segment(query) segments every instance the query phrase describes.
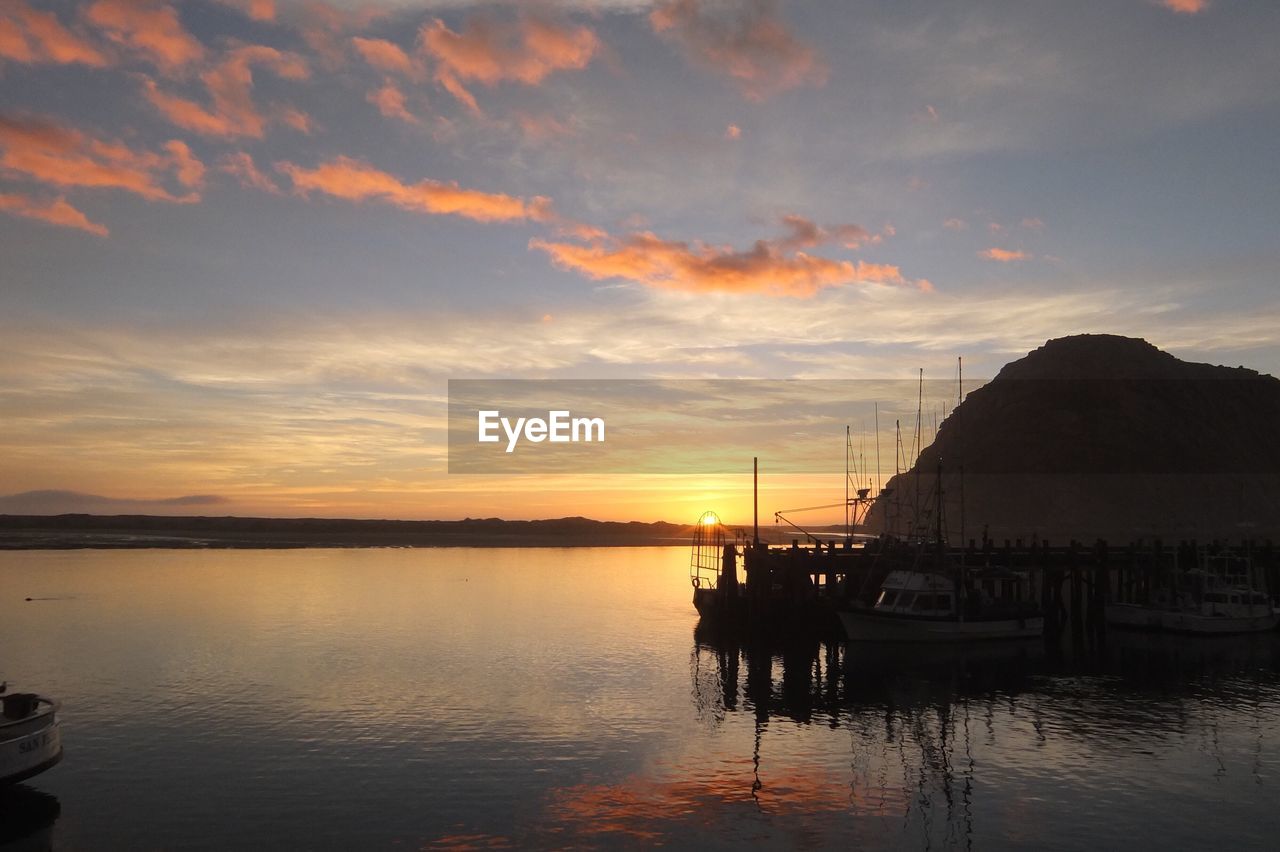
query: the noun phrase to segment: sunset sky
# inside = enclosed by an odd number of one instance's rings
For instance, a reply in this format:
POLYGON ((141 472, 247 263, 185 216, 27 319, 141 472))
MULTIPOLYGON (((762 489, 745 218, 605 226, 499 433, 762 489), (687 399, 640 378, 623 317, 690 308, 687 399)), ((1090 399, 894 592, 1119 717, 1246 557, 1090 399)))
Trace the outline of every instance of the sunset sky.
MULTIPOLYGON (((1280 373, 1280 5, 1270 0, 978 0, 963 3, 747 0, 572 0, 490 3, 461 0, 96 0, 0 0, 0 512, 101 511, 418 518, 586 516, 691 522, 705 507, 747 521, 751 458, 744 452, 743 476, 448 475, 445 399, 448 379, 755 378, 948 379, 963 355, 966 374, 986 376, 1052 337, 1098 331, 1143 337, 1180 357, 1280 373)), ((832 477, 775 481, 768 509, 840 498, 843 430, 832 436, 832 477)))

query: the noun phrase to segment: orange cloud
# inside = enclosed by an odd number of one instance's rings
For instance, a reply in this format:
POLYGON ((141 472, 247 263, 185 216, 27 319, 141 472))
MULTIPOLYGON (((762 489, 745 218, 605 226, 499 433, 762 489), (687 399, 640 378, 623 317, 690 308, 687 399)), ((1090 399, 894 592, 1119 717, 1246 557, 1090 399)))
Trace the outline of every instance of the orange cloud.
POLYGON ((318 63, 327 68, 334 69, 344 66, 349 58, 349 35, 362 30, 375 20, 391 13, 397 6, 383 2, 344 3, 340 5, 322 0, 297 0, 280 6, 280 14, 299 35, 311 50, 318 63))
POLYGON ((118 142, 107 142, 41 118, 16 119, 0 115, 0 170, 55 186, 122 189, 150 200, 188 203, 198 201, 204 169, 185 144, 175 141, 166 144, 166 154, 134 150, 118 142), (169 176, 188 191, 177 196, 165 188, 163 182, 169 176))
POLYGON ((93 67, 105 67, 108 63, 107 57, 89 41, 64 27, 53 12, 36 11, 23 0, 7 0, 0 10, 0 58, 26 63, 81 64, 93 67))
POLYGON ((1032 256, 1027 253, 1019 250, 1007 250, 996 247, 992 247, 978 252, 979 256, 989 260, 1000 262, 1011 262, 1029 259, 1032 256))
POLYGON ((58 226, 79 229, 95 235, 105 237, 110 233, 106 226, 90 221, 85 214, 68 203, 61 196, 52 201, 42 201, 19 194, 0 193, 0 210, 14 215, 38 220, 58 226))
POLYGON ((554 217, 549 199, 538 197, 529 199, 462 188, 455 183, 424 180, 414 184, 405 184, 395 177, 351 158, 341 157, 309 170, 285 161, 277 164, 275 168, 290 177, 296 193, 305 196, 314 190, 349 201, 376 200, 415 212, 442 215, 455 215, 482 222, 527 220, 536 221, 551 221, 554 217))
POLYGON ((272 180, 258 170, 251 155, 244 152, 225 155, 218 163, 219 171, 231 175, 237 179, 241 186, 260 190, 273 194, 280 194, 280 189, 272 180))
POLYGON ((782 222, 790 232, 788 236, 772 243, 784 251, 801 248, 810 248, 831 243, 838 243, 846 248, 855 249, 867 244, 880 244, 885 236, 892 236, 895 232, 892 226, 887 226, 882 234, 873 234, 858 224, 843 224, 831 226, 819 226, 814 222, 798 215, 790 214, 782 216, 782 222))
POLYGON ((775 0, 759 0, 738 4, 713 4, 697 0, 662 0, 649 15, 652 30, 675 41, 690 59, 713 70, 727 74, 736 80, 747 97, 760 100, 778 92, 807 85, 823 86, 828 78, 828 67, 815 50, 797 39, 777 15, 775 0))
POLYGON ((313 129, 313 123, 311 117, 304 111, 291 107, 283 107, 276 111, 276 118, 282 123, 304 134, 310 134, 313 129))
POLYGON ((447 91, 474 112, 479 110, 475 100, 461 81, 475 81, 487 86, 493 86, 501 82, 516 82, 534 86, 556 70, 578 70, 586 67, 600 49, 600 43, 593 31, 586 26, 570 26, 530 17, 511 23, 496 22, 482 15, 471 19, 460 32, 451 31, 439 18, 423 28, 421 34, 423 49, 436 62, 436 80, 447 91))
POLYGON ((1208 0, 1156 0, 1160 5, 1176 13, 1183 14, 1196 14, 1206 10, 1209 5, 1208 0))
POLYGON ((243 13, 252 20, 263 22, 275 20, 276 10, 274 0, 216 0, 221 4, 237 10, 243 13))
POLYGON ((198 188, 203 186, 205 171, 205 167, 202 162, 193 156, 188 145, 178 140, 170 140, 164 147, 169 152, 176 179, 184 186, 191 188, 198 188))
POLYGON ((573 128, 549 114, 536 115, 538 114, 516 113, 516 121, 525 139, 534 142, 542 142, 550 139, 574 135, 573 128))
MULTIPOLYGON (((201 79, 212 99, 212 109, 206 108, 191 100, 165 93, 150 78, 145 81, 145 94, 149 101, 175 125, 205 135, 228 137, 246 136, 260 139, 264 134, 267 121, 252 100, 253 66, 265 67, 276 75, 289 80, 305 79, 310 75, 306 62, 298 55, 259 45, 235 47, 215 66, 201 75, 201 79)), ((310 122, 305 115, 294 110, 285 109, 276 117, 306 133, 310 122)))
POLYGON ((421 65, 396 44, 387 40, 355 37, 352 42, 357 51, 370 66, 383 72, 401 74, 411 79, 418 80, 422 78, 424 70, 421 65))
POLYGON ((405 103, 405 94, 388 78, 380 88, 367 93, 366 100, 377 107, 379 111, 384 117, 398 119, 411 124, 420 124, 420 120, 407 110, 405 103))
POLYGON ((160 0, 97 0, 85 11, 85 17, 113 41, 148 56, 162 70, 173 71, 204 58, 204 47, 184 29, 175 9, 160 0))
POLYGON ((663 240, 649 232, 640 232, 621 239, 609 238, 586 246, 533 239, 529 248, 545 251, 556 265, 595 280, 622 279, 650 286, 691 291, 715 291, 810 298, 822 289, 859 282, 901 285, 909 284, 897 266, 835 260, 782 250, 776 243, 759 239, 748 251, 735 251, 731 247, 663 240))
POLYGON ((726 139, 736 140, 740 138, 742 133, 741 129, 738 125, 730 124, 726 126, 725 135, 726 139))

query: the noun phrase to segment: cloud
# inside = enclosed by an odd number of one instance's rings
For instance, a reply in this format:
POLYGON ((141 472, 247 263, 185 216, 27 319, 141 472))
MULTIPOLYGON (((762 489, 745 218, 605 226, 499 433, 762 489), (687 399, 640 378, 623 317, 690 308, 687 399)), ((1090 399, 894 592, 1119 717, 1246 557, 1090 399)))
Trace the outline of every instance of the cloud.
POLYGON ((463 188, 454 183, 423 180, 413 184, 405 184, 392 175, 349 157, 338 157, 311 170, 288 162, 277 163, 276 168, 291 178, 296 194, 306 196, 315 191, 350 201, 379 201, 413 212, 441 215, 455 215, 481 222, 512 221, 551 221, 555 218, 548 198, 538 197, 530 199, 463 188))
POLYGON ((0 58, 30 64, 40 63, 59 64, 81 64, 92 67, 105 67, 108 63, 107 57, 88 40, 72 32, 62 25, 54 13, 34 9, 23 0, 7 0, 0 10, 0 58))
POLYGON ((276 17, 276 9, 274 0, 215 0, 220 4, 240 11, 252 20, 261 22, 274 21, 276 17))
POLYGON ((1031 255, 1025 252, 1018 250, 1007 250, 996 247, 992 247, 978 252, 979 256, 989 260, 1000 262, 1011 262, 1029 259, 1031 255))
POLYGON ((134 150, 119 142, 107 142, 41 117, 16 118, 0 115, 0 169, 54 186, 121 189, 151 200, 188 203, 198 201, 204 168, 183 143, 175 141, 166 144, 164 154, 134 150), (176 196, 162 184, 168 176, 188 191, 176 196))
POLYGON ((365 99, 370 103, 375 105, 384 117, 397 119, 412 124, 421 124, 420 120, 407 110, 405 103, 405 95, 395 84, 392 80, 386 79, 381 87, 368 93, 365 99))
POLYGON ((103 514, 115 513, 126 514, 157 510, 166 514, 176 508, 226 505, 227 499, 218 495, 189 495, 178 497, 154 499, 137 499, 112 497, 66 490, 34 490, 16 494, 0 495, 0 511, 11 514, 28 515, 48 515, 82 513, 103 514))
POLYGON ((241 186, 259 190, 273 194, 280 194, 281 190, 270 178, 258 170, 252 156, 243 151, 223 156, 218 163, 218 170, 236 178, 241 186))
POLYGON ((90 221, 83 212, 69 204, 62 196, 51 201, 34 199, 25 195, 12 193, 0 193, 0 210, 14 215, 46 222, 54 225, 82 230, 95 235, 104 237, 110 234, 106 226, 90 221))
MULTIPOLYGON (((280 77, 290 80, 305 80, 310 74, 306 61, 296 54, 258 45, 242 45, 232 49, 215 65, 201 75, 201 79, 212 100, 212 109, 206 108, 193 101, 161 91, 154 81, 148 78, 144 81, 145 97, 172 123, 187 130, 209 136, 262 138, 269 119, 259 111, 252 98, 253 66, 263 67, 280 77)), ((305 114, 285 107, 276 111, 275 118, 304 132, 310 128, 305 114)))
POLYGON ((383 72, 401 74, 413 80, 421 80, 424 73, 423 66, 392 41, 381 39, 354 37, 351 42, 363 59, 372 67, 383 72))
POLYGON ((524 139, 531 142, 544 142, 551 139, 567 137, 573 135, 575 131, 571 126, 549 114, 533 114, 519 111, 514 117, 524 139))
POLYGON ((85 18, 113 41, 146 56, 165 72, 172 72, 204 58, 204 47, 184 29, 177 12, 173 7, 159 0, 96 0, 85 12, 85 18))
POLYGON ((953 217, 945 220, 943 224, 944 227, 950 230, 959 231, 966 230, 968 226, 967 222, 964 219, 953 217))
POLYGON ((828 78, 828 68, 815 49, 796 38, 777 14, 775 0, 748 0, 736 4, 710 3, 703 0, 662 0, 648 16, 653 30, 677 43, 689 59, 712 70, 727 74, 735 80, 747 98, 760 100, 782 91, 803 86, 823 86, 828 78))
POLYGON ((1039 217, 1029 217, 1022 219, 1020 226, 1026 229, 1039 231, 1045 229, 1045 223, 1039 217))
MULTIPOLYGON (((528 246, 547 253, 555 265, 595 280, 620 279, 654 287, 701 292, 751 293, 806 298, 826 288, 856 283, 909 285, 897 266, 823 258, 784 248, 784 242, 757 240, 749 250, 737 251, 730 247, 661 239, 650 232, 640 232, 621 238, 600 239, 587 246, 533 239, 528 246)), ((915 282, 922 289, 931 289, 927 282, 915 282)))
POLYGON ((422 28, 421 37, 423 49, 435 62, 437 83, 474 112, 479 110, 474 97, 463 85, 463 81, 473 81, 491 87, 505 81, 535 85, 557 70, 579 70, 586 67, 600 50, 600 41, 589 27, 565 25, 535 17, 524 17, 514 22, 498 22, 480 14, 470 19, 459 33, 452 30, 439 18, 422 28))
POLYGON ((894 230, 890 225, 880 234, 873 234, 861 225, 853 224, 843 224, 827 226, 819 226, 815 222, 794 214, 787 214, 782 217, 782 223, 790 232, 788 236, 772 244, 784 251, 802 248, 811 248, 826 244, 838 244, 850 249, 857 249, 866 244, 880 244, 885 236, 893 236, 894 230))
POLYGON ((1208 0, 1155 0, 1160 5, 1176 13, 1183 14, 1197 14, 1206 10, 1209 6, 1208 0))

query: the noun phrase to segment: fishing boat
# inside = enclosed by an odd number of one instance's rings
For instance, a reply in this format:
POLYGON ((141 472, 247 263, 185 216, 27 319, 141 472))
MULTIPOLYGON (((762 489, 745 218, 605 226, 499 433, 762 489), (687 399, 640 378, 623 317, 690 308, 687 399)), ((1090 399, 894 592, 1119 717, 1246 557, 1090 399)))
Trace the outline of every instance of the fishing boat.
MULTIPOLYGON (((0 717, 0 784, 19 782, 51 768, 61 760, 63 753, 60 736, 60 723, 57 715, 60 705, 52 699, 32 693, 10 693, 0 695, 4 709, 0 717)), ((4 686, 0 684, 0 692, 4 692, 4 686)))
POLYGON ((1030 591, 1029 575, 1000 567, 966 565, 962 558, 956 563, 949 558, 943 517, 942 467, 939 461, 933 491, 932 543, 925 537, 918 538, 910 564, 895 568, 886 573, 874 601, 869 606, 855 602, 838 613, 846 635, 852 641, 937 642, 1032 638, 1043 635, 1044 618, 1030 591))
POLYGON ((1176 574, 1174 582, 1168 587, 1157 589, 1149 603, 1109 603, 1106 608, 1106 620, 1112 626, 1183 633, 1216 635, 1261 632, 1275 629, 1280 622, 1280 611, 1273 606, 1269 597, 1256 583, 1251 560, 1246 556, 1230 553, 1204 554, 1200 568, 1176 574))
POLYGON ((869 607, 854 607, 840 611, 839 615, 846 634, 853 641, 925 642, 1033 638, 1043 634, 1043 618, 1036 606, 1029 601, 999 600, 988 594, 981 586, 963 589, 963 594, 958 595, 955 581, 936 571, 914 570, 895 570, 886 575, 874 604, 869 607))

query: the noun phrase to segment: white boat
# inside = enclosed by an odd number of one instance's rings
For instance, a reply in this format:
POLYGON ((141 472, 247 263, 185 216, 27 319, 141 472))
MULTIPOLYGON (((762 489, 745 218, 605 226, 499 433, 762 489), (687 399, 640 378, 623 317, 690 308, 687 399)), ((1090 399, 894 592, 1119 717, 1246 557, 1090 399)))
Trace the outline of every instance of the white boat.
POLYGON ((1107 623, 1114 626, 1197 634, 1232 634, 1269 631, 1275 629, 1280 622, 1280 613, 1270 603, 1265 594, 1243 587, 1236 587, 1203 593, 1198 601, 1179 607, 1154 605, 1150 606, 1134 604, 1108 604, 1106 611, 1107 623))
POLYGON ((3 712, 0 716, 0 784, 14 783, 29 778, 50 768, 60 761, 63 753, 60 735, 60 723, 57 716, 59 703, 51 699, 31 693, 9 693, 0 696, 3 702, 3 712))
POLYGON ((1256 587, 1251 561, 1244 557, 1228 554, 1205 557, 1202 568, 1180 574, 1175 595, 1166 588, 1159 590, 1150 604, 1120 603, 1107 604, 1106 621, 1113 626, 1196 634, 1238 634, 1273 630, 1280 622, 1280 611, 1273 607, 1268 596, 1256 587))
POLYGON ((940 573, 911 570, 896 570, 890 572, 883 582, 877 599, 871 607, 860 607, 841 611, 839 615, 847 636, 853 641, 940 642, 1030 638, 1043 634, 1043 619, 1035 606, 1027 603, 1003 603, 995 601, 979 589, 970 589, 968 603, 958 602, 953 581, 940 573))

